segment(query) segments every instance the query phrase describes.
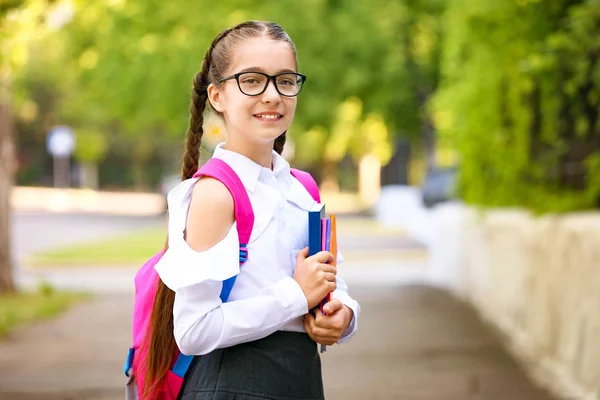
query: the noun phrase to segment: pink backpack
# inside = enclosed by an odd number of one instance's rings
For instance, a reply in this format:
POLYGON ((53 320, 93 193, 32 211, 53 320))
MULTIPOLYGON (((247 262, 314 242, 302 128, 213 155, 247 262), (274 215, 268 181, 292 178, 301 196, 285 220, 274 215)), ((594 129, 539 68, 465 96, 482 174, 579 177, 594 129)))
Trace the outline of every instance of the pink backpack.
MULTIPOLYGON (((135 290, 135 297, 133 315, 133 343, 128 352, 124 367, 124 373, 128 378, 126 394, 126 399, 141 399, 142 387, 146 372, 147 349, 140 347, 149 328, 149 322, 159 279, 154 267, 163 255, 164 249, 157 253, 143 265, 137 273, 134 280, 135 290)), ((240 267, 248 258, 248 253, 246 247, 252 231, 254 220, 254 214, 246 190, 236 173, 222 160, 212 157, 193 177, 206 176, 211 177, 220 181, 227 187, 233 197, 235 214, 240 245, 240 267)), ((176 400, 182 386, 184 377, 193 359, 193 355, 185 355, 178 353, 173 355, 173 365, 166 378, 156 390, 161 400, 176 400)), ((320 197, 317 184, 309 173, 295 169, 291 169, 291 174, 302 183, 315 201, 320 202, 320 197)), ((235 276, 223 282, 223 288, 220 296, 222 301, 226 302, 235 282, 235 276)))

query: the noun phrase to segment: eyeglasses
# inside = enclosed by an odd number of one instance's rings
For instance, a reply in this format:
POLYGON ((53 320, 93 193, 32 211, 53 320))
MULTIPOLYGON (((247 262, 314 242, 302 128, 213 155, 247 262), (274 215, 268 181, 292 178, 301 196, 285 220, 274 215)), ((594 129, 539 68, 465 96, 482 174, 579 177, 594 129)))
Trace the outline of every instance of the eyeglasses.
POLYGON ((273 80, 277 92, 283 96, 290 97, 294 97, 298 95, 301 90, 306 79, 304 74, 284 72, 273 76, 259 72, 242 72, 220 79, 219 82, 223 82, 228 80, 235 79, 241 92, 248 96, 257 96, 265 92, 270 81, 273 80))

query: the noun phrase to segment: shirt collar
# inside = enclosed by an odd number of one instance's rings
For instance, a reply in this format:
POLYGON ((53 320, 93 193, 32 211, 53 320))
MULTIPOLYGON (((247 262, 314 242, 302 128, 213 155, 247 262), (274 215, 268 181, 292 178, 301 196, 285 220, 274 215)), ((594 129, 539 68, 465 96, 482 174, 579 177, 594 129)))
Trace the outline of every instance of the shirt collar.
POLYGON ((221 143, 216 146, 212 157, 218 158, 226 162, 234 171, 237 174, 245 188, 250 191, 254 191, 257 182, 263 169, 275 175, 276 179, 282 179, 289 184, 290 178, 290 165, 286 160, 273 150, 273 171, 268 170, 245 156, 236 152, 224 149, 224 143, 221 143))
POLYGON ((273 174, 278 178, 276 179, 284 178, 286 179, 290 177, 290 164, 280 155, 273 149, 273 174))

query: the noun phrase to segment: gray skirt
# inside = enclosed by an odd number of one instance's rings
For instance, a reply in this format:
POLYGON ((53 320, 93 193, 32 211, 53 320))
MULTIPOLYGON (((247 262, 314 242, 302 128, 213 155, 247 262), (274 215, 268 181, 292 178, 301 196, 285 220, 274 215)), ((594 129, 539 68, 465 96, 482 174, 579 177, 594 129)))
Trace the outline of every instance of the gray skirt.
POLYGON ((279 331, 263 339, 217 350, 206 355, 195 357, 185 377, 180 399, 189 400, 324 400, 324 395, 320 359, 315 342, 305 333, 279 331))

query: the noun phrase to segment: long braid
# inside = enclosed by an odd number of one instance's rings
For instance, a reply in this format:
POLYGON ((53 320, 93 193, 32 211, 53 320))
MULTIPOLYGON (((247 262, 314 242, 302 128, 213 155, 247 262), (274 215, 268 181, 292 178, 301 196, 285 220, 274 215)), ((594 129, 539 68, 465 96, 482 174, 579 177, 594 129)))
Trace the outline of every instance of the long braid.
POLYGON ((193 84, 192 96, 189 111, 190 113, 189 124, 186 135, 186 142, 182 165, 182 180, 189 179, 197 172, 200 155, 201 140, 203 133, 204 113, 208 96, 208 87, 210 83, 210 70, 212 62, 212 53, 217 42, 225 36, 231 30, 225 30, 212 43, 204 58, 201 72, 197 73, 194 79, 193 84))
POLYGON ((206 89, 208 85, 206 83, 208 71, 206 67, 206 59, 205 59, 202 71, 196 75, 193 84, 192 98, 189 109, 190 114, 189 121, 189 126, 187 130, 186 137, 185 151, 183 157, 181 176, 183 180, 191 178, 195 174, 198 169, 198 165, 200 154, 201 141, 203 133, 204 112, 208 95, 206 89))

